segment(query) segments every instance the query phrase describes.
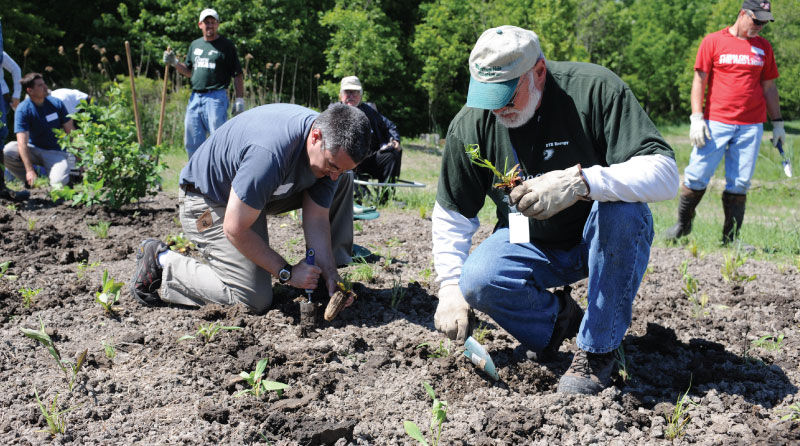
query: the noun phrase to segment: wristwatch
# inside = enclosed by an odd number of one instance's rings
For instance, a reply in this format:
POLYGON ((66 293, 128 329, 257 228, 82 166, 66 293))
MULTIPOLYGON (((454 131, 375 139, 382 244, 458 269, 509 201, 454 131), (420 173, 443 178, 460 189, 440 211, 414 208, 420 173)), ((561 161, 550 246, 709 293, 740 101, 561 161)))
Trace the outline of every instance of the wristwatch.
POLYGON ((281 269, 278 274, 278 279, 281 284, 285 284, 291 279, 292 267, 289 263, 286 263, 281 269))

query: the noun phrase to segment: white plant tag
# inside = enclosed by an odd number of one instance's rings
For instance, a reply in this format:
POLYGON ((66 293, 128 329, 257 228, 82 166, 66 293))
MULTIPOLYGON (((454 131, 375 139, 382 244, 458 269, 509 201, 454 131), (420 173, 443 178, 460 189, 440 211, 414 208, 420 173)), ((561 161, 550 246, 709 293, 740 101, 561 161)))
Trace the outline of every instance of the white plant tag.
POLYGON ((528 218, 521 213, 517 212, 509 213, 509 243, 514 243, 518 244, 530 242, 530 235, 528 218))

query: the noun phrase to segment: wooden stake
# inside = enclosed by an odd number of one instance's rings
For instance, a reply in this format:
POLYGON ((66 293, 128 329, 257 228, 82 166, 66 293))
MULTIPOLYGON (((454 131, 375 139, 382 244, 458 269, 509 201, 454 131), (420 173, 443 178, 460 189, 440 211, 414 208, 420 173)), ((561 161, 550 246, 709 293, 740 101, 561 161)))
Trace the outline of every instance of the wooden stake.
POLYGON ((137 137, 139 145, 141 146, 143 142, 142 140, 141 127, 139 119, 138 108, 136 99, 136 95, 134 77, 134 73, 132 63, 130 46, 129 41, 125 41, 125 46, 131 86, 132 98, 135 122, 137 131, 137 137))
MULTIPOLYGON (((161 102, 159 122, 156 145, 160 146, 162 142, 162 134, 163 124, 165 113, 165 108, 168 80, 169 64, 165 64, 164 78, 161 98, 161 102)), ((171 46, 168 46, 167 51, 171 50, 171 46)))

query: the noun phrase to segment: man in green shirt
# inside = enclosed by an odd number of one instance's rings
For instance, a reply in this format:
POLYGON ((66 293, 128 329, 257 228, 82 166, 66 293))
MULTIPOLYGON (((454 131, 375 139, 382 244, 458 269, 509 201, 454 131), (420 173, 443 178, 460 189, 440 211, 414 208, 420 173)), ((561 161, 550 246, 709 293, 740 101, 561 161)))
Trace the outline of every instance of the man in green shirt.
POLYGON ((576 335, 579 349, 558 386, 558 392, 594 394, 610 386, 615 352, 631 322, 632 304, 648 262, 653 235, 652 217, 646 203, 673 198, 677 190, 679 178, 672 149, 667 145, 626 84, 606 68, 586 63, 545 61, 536 33, 508 25, 484 31, 468 59, 471 78, 466 105, 449 124, 432 223, 434 264, 440 286, 434 326, 452 338, 464 339, 469 332, 470 306, 486 313, 543 361, 556 352, 564 340, 576 335), (476 147, 476 154, 504 172, 519 163, 521 181, 507 195, 494 184, 499 182, 490 169, 473 164, 464 147, 476 147), (470 253, 472 236, 479 226, 477 215, 487 195, 497 204, 497 223, 493 234, 470 253), (569 284, 588 277, 588 306, 585 313, 569 295, 569 284), (566 286, 554 293, 547 289, 566 286))
POLYGON ((235 98, 232 115, 236 115, 244 111, 244 89, 243 74, 234 43, 218 34, 219 16, 214 9, 205 9, 200 13, 198 25, 204 36, 193 41, 190 46, 184 63, 179 62, 175 53, 168 49, 163 56, 164 63, 172 65, 180 74, 191 78, 192 93, 185 113, 185 148, 190 158, 205 139, 226 121, 228 105, 227 89, 231 78, 234 78, 235 98))

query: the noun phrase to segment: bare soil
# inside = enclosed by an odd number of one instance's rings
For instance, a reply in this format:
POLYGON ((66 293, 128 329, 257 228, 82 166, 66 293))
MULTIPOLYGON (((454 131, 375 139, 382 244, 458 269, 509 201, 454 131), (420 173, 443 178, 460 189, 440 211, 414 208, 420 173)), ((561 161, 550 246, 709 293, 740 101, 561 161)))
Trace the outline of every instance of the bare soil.
MULTIPOLYGON (((739 270, 757 279, 736 284, 722 280, 722 255, 691 255, 685 248, 653 249, 649 270, 635 302, 633 323, 624 341, 628 377, 597 396, 566 396, 554 393, 559 378, 569 365, 576 345, 567 341, 553 361, 542 363, 526 359, 514 339, 483 315, 478 315, 490 330, 484 342, 499 369, 499 383, 477 370, 462 354, 462 346, 449 343, 432 327, 436 301, 430 249, 430 219, 421 219, 418 212, 384 211, 378 220, 361 222, 354 239, 375 253, 366 265, 353 265, 342 270, 359 275, 358 300, 329 323, 321 319, 326 297, 316 294, 318 326, 300 338, 299 302, 302 291, 275 284, 275 305, 264 315, 251 314, 240 307, 146 307, 131 298, 126 284, 115 314, 108 316, 94 300, 105 268, 115 280, 128 282, 134 266, 134 251, 141 239, 179 233, 175 198, 164 194, 117 212, 100 208, 78 209, 48 201, 43 191, 34 191, 33 198, 15 210, 0 206, 0 260, 13 262, 0 287, 0 444, 152 444, 395 445, 415 443, 404 433, 403 420, 411 420, 427 432, 431 401, 420 383, 428 382, 449 406, 440 444, 457 445, 574 444, 669 444, 667 418, 679 397, 688 391, 686 431, 674 442, 686 444, 796 444, 800 439, 799 423, 781 418, 799 404, 800 362, 798 355, 800 304, 797 298, 800 276, 796 267, 749 260, 739 270), (46 349, 21 334, 20 328, 37 328, 41 318, 65 359, 74 362, 78 353, 88 348, 88 359, 73 389, 46 349), (281 395, 233 396, 247 387, 238 373, 253 370, 261 358, 269 358, 267 378, 292 386, 281 395), (65 433, 52 437, 34 398, 34 387, 46 403, 58 395, 58 407, 65 410, 65 433), (709 302, 703 307, 691 304, 681 291, 680 264, 685 260, 709 302), (207 344, 202 339, 176 340, 211 322, 243 328, 235 331, 221 331, 207 344), (785 335, 777 350, 751 344, 764 335, 785 335), (86 226, 102 220, 111 222, 108 239, 101 239, 86 226), (42 288, 29 307, 23 306, 19 288, 42 288), (100 262, 79 279, 78 261, 100 262), (115 345, 116 357, 108 359, 102 342, 115 345), (393 308, 393 288, 405 293, 393 308)), ((268 219, 271 243, 296 261, 303 255, 302 231, 297 220, 284 215, 268 219)), ((585 306, 585 282, 577 283, 572 293, 585 306)), ((485 238, 492 228, 482 226, 475 241, 485 238)))

